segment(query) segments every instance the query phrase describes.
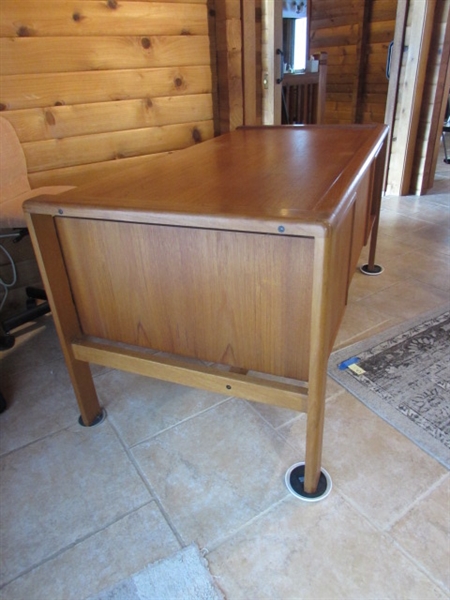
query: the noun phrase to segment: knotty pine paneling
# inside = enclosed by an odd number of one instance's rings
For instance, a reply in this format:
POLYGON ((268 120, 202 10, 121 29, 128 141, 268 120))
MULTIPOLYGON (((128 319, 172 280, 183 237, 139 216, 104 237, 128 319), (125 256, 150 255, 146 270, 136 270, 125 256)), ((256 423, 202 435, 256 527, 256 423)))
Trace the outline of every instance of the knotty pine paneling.
POLYGON ((194 144, 213 137, 213 120, 207 121, 180 124, 111 132, 85 136, 79 136, 33 142, 26 142, 22 144, 28 167, 30 173, 51 169, 111 160, 124 157, 139 156, 181 149, 194 144))
POLYGON ((212 101, 210 93, 201 95, 173 96, 104 102, 10 111, 8 116, 22 142, 34 142, 52 139, 61 139, 69 137, 127 130, 131 130, 190 122, 210 121, 213 117, 212 101))
POLYGON ((92 0, 85 0, 74 2, 47 0, 2 0, 2 16, 0 30, 0 37, 22 37, 101 36, 109 36, 112 27, 115 35, 125 36, 148 35, 150 23, 152 36, 167 35, 208 35, 208 26, 205 17, 205 1, 195 4, 191 2, 185 3, 119 1, 115 3, 92 0))
POLYGON ((61 183, 77 185, 92 176, 97 177, 132 159, 143 160, 147 156, 180 149, 213 136, 213 98, 209 8, 206 0, 168 0, 157 2, 150 0, 41 0, 1 0, 0 25, 0 108, 2 116, 10 120, 19 135, 26 157, 32 186, 61 183))
POLYGON ((209 40, 207 36, 149 36, 118 36, 100 37, 90 36, 82 37, 16 38, 1 38, 0 43, 0 53, 2 57, 2 73, 6 75, 16 74, 57 73, 64 72, 157 67, 197 65, 209 64, 209 40))
POLYGON ((77 72, 75 77, 73 73, 41 73, 27 76, 19 75, 0 76, 0 93, 3 103, 0 110, 13 110, 38 107, 44 108, 54 106, 136 99, 147 97, 173 97, 183 95, 212 94, 211 71, 209 64, 201 66, 169 67, 146 69, 131 69, 77 72))

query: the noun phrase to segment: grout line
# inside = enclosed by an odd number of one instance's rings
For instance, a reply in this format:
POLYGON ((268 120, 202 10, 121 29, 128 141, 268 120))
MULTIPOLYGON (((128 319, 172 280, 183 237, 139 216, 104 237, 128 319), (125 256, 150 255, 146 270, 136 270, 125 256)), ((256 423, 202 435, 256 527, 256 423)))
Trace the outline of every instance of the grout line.
POLYGON ((429 579, 435 585, 448 597, 450 597, 450 590, 446 587, 444 583, 438 580, 427 568, 423 563, 419 562, 416 558, 409 554, 409 552, 394 538, 389 534, 388 534, 393 544, 402 555, 410 562, 429 579))
POLYGON ((169 514, 165 509, 155 490, 137 461, 132 452, 120 435, 118 429, 110 415, 108 415, 111 427, 115 433, 129 460, 144 484, 151 496, 153 500, 157 505, 162 515, 181 547, 182 549, 188 545, 185 541, 172 521, 169 514))
MULTIPOLYGON (((418 496, 414 499, 412 503, 405 508, 390 522, 386 525, 386 531, 390 532, 395 525, 402 519, 421 502, 432 494, 446 479, 450 478, 449 472, 446 472, 425 490, 418 496)), ((437 464, 439 462, 436 460, 437 464)))
POLYGON ((283 503, 292 498, 292 495, 287 491, 286 495, 249 519, 233 530, 224 535, 217 537, 208 544, 208 547, 201 548, 201 553, 205 556, 219 548, 223 544, 234 537, 254 523, 261 519, 267 514, 283 503))
POLYGON ((154 439, 160 435, 169 431, 177 427, 181 424, 185 423, 195 418, 212 410, 235 397, 230 396, 223 399, 209 407, 201 410, 157 432, 129 446, 124 442, 129 449, 131 450, 142 444, 144 444, 154 439))
POLYGON ((93 537, 112 526, 145 507, 155 502, 153 497, 139 506, 123 514, 107 523, 102 527, 75 540, 66 546, 63 547, 43 559, 20 572, 10 580, 3 582, 0 586, 0 590, 17 580, 62 555, 78 545, 93 537))

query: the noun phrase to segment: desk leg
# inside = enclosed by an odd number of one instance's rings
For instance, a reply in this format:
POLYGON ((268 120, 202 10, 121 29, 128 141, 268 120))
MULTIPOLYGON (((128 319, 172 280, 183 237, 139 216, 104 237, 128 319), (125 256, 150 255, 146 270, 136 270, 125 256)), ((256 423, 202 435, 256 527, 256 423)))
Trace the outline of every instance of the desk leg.
POLYGON ((375 264, 375 257, 376 249, 382 197, 383 174, 386 157, 386 143, 385 141, 377 156, 374 164, 373 179, 373 185, 371 201, 372 206, 371 211, 375 216, 371 232, 368 263, 360 267, 361 273, 368 275, 380 275, 384 270, 382 266, 375 264))
POLYGON ((74 359, 71 343, 76 337, 81 337, 82 333, 73 301, 70 287, 55 227, 54 218, 48 215, 32 214, 27 214, 28 227, 55 324, 68 370, 78 403, 83 424, 87 426, 97 423, 102 414, 91 373, 88 363, 74 359))
POLYGON ((311 322, 308 386, 307 423, 305 464, 299 463, 291 468, 286 475, 286 483, 289 489, 297 496, 305 500, 313 501, 325 498, 331 490, 331 480, 325 470, 321 468, 327 374, 330 339, 327 299, 330 269, 329 263, 330 252, 328 248, 331 240, 325 236, 315 240, 311 322))

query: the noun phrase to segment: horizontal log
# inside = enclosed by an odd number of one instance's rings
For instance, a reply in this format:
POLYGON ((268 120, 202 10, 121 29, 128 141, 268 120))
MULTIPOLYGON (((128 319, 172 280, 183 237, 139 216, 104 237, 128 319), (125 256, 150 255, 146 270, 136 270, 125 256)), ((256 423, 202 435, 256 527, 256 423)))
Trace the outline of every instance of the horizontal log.
POLYGON ((391 0, 372 0, 371 13, 371 21, 373 22, 380 21, 395 20, 396 16, 396 3, 391 0))
POLYGON ((311 3, 311 17, 312 21, 323 18, 337 17, 342 14, 352 13, 359 10, 361 6, 361 0, 348 0, 337 2, 334 0, 321 0, 311 3))
POLYGON ((145 92, 155 97, 175 95, 211 93, 212 89, 211 72, 209 65, 203 66, 167 67, 151 69, 112 70, 99 72, 89 71, 72 73, 38 74, 25 77, 21 75, 9 75, 0 77, 0 109, 5 110, 14 110, 35 107, 46 107, 57 105, 87 103, 141 98, 145 92))
POLYGON ((164 152, 134 157, 124 158, 117 158, 112 160, 47 170, 29 174, 29 178, 30 184, 33 189, 44 186, 51 185, 70 185, 79 186, 90 182, 97 181, 102 177, 106 177, 122 169, 124 170, 139 163, 144 163, 168 153, 164 152))
POLYGON ((395 31, 395 21, 382 21, 375 23, 371 24, 369 32, 369 43, 374 44, 383 42, 388 43, 393 40, 395 31))
POLYGON ((0 39, 1 70, 3 75, 99 70, 179 66, 208 65, 210 61, 209 36, 149 36, 101 37, 4 38, 0 39))
POLYGON ((322 29, 311 30, 311 44, 323 44, 327 46, 336 46, 349 45, 356 43, 359 29, 359 24, 357 23, 341 26, 322 29))
POLYGON ((311 22, 311 31, 314 31, 324 29, 328 29, 341 26, 346 26, 350 24, 355 24, 359 23, 360 17, 360 10, 356 8, 342 13, 338 8, 338 12, 335 14, 327 16, 322 16, 319 18, 313 18, 311 22))
POLYGON ((210 93, 201 95, 155 98, 147 97, 142 99, 53 107, 45 109, 39 108, 5 112, 4 115, 13 126, 21 142, 27 142, 95 134, 116 131, 136 129, 189 122, 211 120, 213 116, 212 98, 210 93))
POLYGON ((370 58, 374 56, 387 56, 389 46, 389 42, 369 42, 367 45, 367 51, 370 58))
POLYGON ((206 4, 169 4, 165 2, 146 2, 142 1, 124 2, 100 2, 92 0, 85 0, 76 4, 66 0, 2 0, 2 15, 0 23, 0 37, 69 36, 109 36, 113 30, 114 35, 145 35, 150 31, 154 35, 208 35, 208 16, 206 4))
POLYGON ((363 124, 372 123, 384 123, 385 115, 385 111, 383 110, 376 111, 374 110, 365 110, 363 111, 362 122, 363 124))
POLYGON ((389 83, 387 79, 383 81, 379 80, 375 81, 370 81, 366 82, 366 86, 365 87, 366 93, 374 94, 378 94, 386 98, 387 91, 388 89, 389 83))
POLYGON ((343 92, 327 93, 326 98, 327 102, 344 103, 351 103, 353 98, 353 96, 352 91, 350 92, 343 92))
POLYGON ((30 173, 51 169, 110 160, 120 157, 137 156, 180 149, 213 137, 213 121, 208 121, 133 130, 111 132, 93 135, 35 142, 27 142, 22 145, 30 173))
POLYGON ((342 55, 335 54, 329 55, 327 63, 329 69, 334 67, 338 67, 342 65, 352 66, 356 69, 357 62, 357 58, 356 54, 340 54, 342 55))

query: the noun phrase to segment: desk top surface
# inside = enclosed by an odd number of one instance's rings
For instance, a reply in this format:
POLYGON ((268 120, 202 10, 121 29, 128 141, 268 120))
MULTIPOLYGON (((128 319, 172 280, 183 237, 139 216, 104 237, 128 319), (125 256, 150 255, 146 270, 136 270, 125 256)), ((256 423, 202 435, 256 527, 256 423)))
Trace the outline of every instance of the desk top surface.
POLYGON ((26 202, 24 211, 33 213, 144 222, 154 222, 179 225, 267 231, 268 222, 277 227, 305 224, 327 227, 334 216, 348 199, 349 190, 373 159, 383 142, 387 129, 384 125, 356 125, 350 126, 295 126, 243 128, 174 153, 154 158, 144 163, 118 168, 117 173, 57 196, 46 196, 26 202))

